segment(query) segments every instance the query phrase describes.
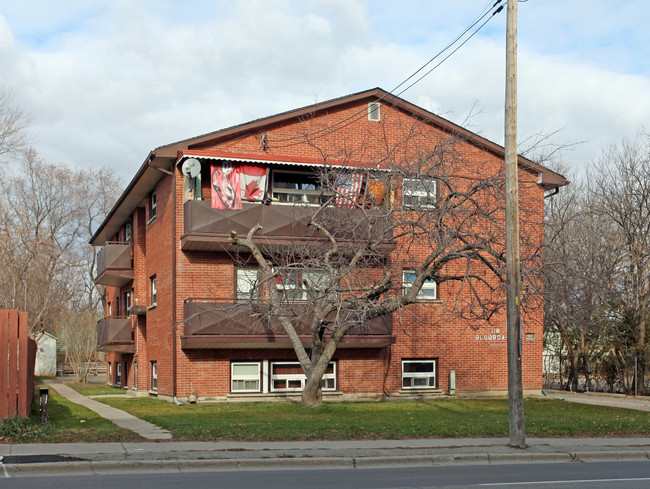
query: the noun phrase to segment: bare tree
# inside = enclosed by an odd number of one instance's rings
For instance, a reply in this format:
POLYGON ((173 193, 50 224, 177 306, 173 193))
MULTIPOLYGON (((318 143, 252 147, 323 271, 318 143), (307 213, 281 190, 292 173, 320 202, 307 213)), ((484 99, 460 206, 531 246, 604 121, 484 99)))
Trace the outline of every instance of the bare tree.
MULTIPOLYGON (((611 223, 596 214, 594 197, 586 191, 586 186, 574 181, 571 186, 550 201, 546 207, 546 230, 545 260, 543 276, 546 308, 545 317, 547 341, 551 333, 558 333, 562 341, 558 348, 558 353, 566 353, 570 362, 569 383, 577 379, 579 358, 586 359, 591 355, 597 355, 608 349, 605 305, 607 301, 607 290, 601 286, 603 277, 612 277, 616 267, 616 260, 603 237, 612 233, 611 223)), ((584 370, 589 370, 588 365, 583 365, 584 370)))
POLYGON ((0 202, 3 211, 0 220, 0 258, 5 273, 0 276, 0 303, 3 307, 16 308, 30 312, 30 330, 52 331, 62 316, 71 311, 89 310, 97 314, 99 296, 91 278, 95 257, 93 248, 87 243, 95 225, 108 212, 120 183, 111 170, 77 171, 63 164, 54 165, 46 162, 33 150, 24 151, 19 173, 1 182, 3 193, 0 202))
POLYGON ((5 269, 10 271, 1 280, 0 296, 5 307, 17 308, 30 312, 30 330, 51 330, 74 294, 74 273, 77 263, 72 251, 79 238, 81 226, 80 213, 75 196, 80 195, 81 191, 75 178, 75 172, 66 167, 47 164, 31 149, 24 153, 20 174, 2 181, 3 199, 3 212, 1 232, 4 238, 1 246, 5 269))
POLYGON ((92 362, 95 350, 97 338, 96 335, 96 317, 91 311, 74 312, 67 314, 61 318, 57 328, 57 335, 59 339, 65 346, 66 360, 70 365, 72 369, 75 383, 85 382, 93 366, 92 362))
POLYGON ((17 154, 26 148, 28 143, 28 136, 27 131, 30 121, 21 107, 14 103, 14 98, 12 92, 5 87, 0 86, 0 162, 5 162, 9 157, 17 154))
MULTIPOLYGON (((453 306, 449 313, 466 321, 468 325, 478 328, 506 303, 503 287, 505 241, 504 182, 503 164, 479 162, 464 157, 459 148, 463 144, 453 138, 442 139, 435 144, 421 139, 416 128, 400 146, 393 148, 371 168, 341 169, 340 164, 330 165, 331 154, 322 153, 325 164, 315 187, 320 207, 304 207, 306 230, 300 244, 289 244, 281 248, 269 245, 261 223, 254 226, 244 235, 232 233, 230 242, 241 250, 237 259, 242 263, 256 264, 260 272, 246 294, 253 307, 262 300, 269 305, 265 308, 256 307, 261 324, 279 323, 289 339, 306 376, 302 404, 316 406, 322 402, 321 381, 337 348, 346 335, 364 333, 370 321, 398 311, 410 316, 408 305, 417 302, 431 283, 444 288, 453 306), (358 195, 352 198, 340 181, 345 178, 364 182, 358 195), (410 270, 408 279, 403 279, 403 269, 410 270)), ((526 208, 528 203, 524 197, 522 214, 532 241, 524 240, 522 246, 523 261, 538 266, 540 245, 533 240, 541 236, 542 224, 526 208)), ((339 151, 334 155, 339 162, 355 158, 351 152, 339 151)))
MULTIPOLYGON (((646 357, 649 353, 647 331, 650 320, 650 152, 647 137, 604 149, 599 162, 588 172, 589 180, 583 185, 574 184, 561 195, 552 200, 547 207, 546 246, 544 274, 546 293, 546 331, 556 331, 561 335, 563 347, 571 362, 569 381, 577 378, 579 358, 587 359, 593 355, 612 355, 618 364, 629 368, 634 362, 631 356, 638 356, 638 370, 636 392, 642 393, 646 366, 646 357)), ((623 381, 625 388, 634 392, 633 386, 623 381)), ((583 368, 589 372, 590 366, 583 364, 583 368)))
POLYGON ((638 373, 636 380, 636 391, 643 394, 647 356, 650 352, 647 332, 650 325, 650 137, 633 141, 623 141, 620 145, 607 148, 599 161, 590 190, 597 203, 595 214, 611 222, 611 232, 604 236, 608 248, 615 258, 615 269, 612 275, 603 280, 602 286, 607 290, 611 314, 618 319, 619 336, 627 334, 632 338, 631 353, 639 356, 638 373))

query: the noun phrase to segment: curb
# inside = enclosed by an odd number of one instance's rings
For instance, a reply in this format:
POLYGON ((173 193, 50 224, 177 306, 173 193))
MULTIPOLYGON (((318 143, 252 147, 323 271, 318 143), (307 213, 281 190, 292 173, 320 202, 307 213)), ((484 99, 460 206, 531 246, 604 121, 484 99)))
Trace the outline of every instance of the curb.
POLYGON ((47 462, 42 463, 4 464, 6 477, 36 477, 69 474, 97 475, 131 471, 136 472, 175 472, 208 471, 269 470, 298 470, 332 468, 345 469, 361 469, 377 467, 416 467, 461 464, 476 464, 557 463, 633 460, 650 460, 650 451, 596 451, 592 452, 560 453, 515 453, 493 454, 486 453, 435 455, 356 457, 327 457, 227 459, 171 460, 47 462))

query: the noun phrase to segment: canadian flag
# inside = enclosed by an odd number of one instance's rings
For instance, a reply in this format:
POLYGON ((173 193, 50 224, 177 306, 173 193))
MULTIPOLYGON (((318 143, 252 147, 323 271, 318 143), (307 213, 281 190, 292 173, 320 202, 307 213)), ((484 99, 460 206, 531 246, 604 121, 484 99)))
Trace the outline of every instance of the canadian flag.
POLYGON ((241 195, 242 200, 248 201, 259 202, 264 200, 266 193, 267 169, 265 166, 255 165, 241 165, 239 168, 240 175, 241 195))

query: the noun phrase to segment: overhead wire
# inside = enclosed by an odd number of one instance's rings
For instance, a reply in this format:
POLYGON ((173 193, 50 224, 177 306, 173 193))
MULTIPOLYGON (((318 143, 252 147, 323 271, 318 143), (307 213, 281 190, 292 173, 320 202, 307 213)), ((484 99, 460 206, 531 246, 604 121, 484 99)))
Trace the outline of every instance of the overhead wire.
MULTIPOLYGON (((392 96, 399 96, 421 81, 454 54, 479 32, 494 16, 503 10, 503 5, 499 5, 503 0, 497 0, 483 10, 470 25, 461 32, 458 36, 413 73, 390 91, 378 98, 375 102, 380 102, 386 98, 392 96), (402 90, 395 94, 396 91, 451 48, 469 32, 482 21, 484 21, 475 30, 446 56, 425 73, 412 83, 402 90)), ((323 136, 325 132, 329 134, 344 128, 353 123, 365 117, 366 110, 365 108, 325 128, 321 128, 310 133, 276 139, 276 141, 289 141, 297 139, 302 140, 289 144, 273 145, 274 148, 283 148, 293 146, 298 144, 302 144, 305 137, 312 137, 315 139, 323 136)))

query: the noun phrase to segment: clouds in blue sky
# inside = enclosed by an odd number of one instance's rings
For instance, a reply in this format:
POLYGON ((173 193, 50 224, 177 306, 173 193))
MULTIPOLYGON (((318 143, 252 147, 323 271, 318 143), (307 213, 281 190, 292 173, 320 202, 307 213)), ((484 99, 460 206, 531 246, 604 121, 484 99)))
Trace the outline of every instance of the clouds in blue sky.
MULTIPOLYGON (((34 145, 48 160, 82 166, 112 166, 129 179, 150 150, 160 145, 287 110, 378 86, 390 91, 466 27, 492 2, 487 1, 389 0, 251 0, 243 1, 173 0, 22 1, 0 0, 0 62, 3 66, 0 84, 13 89, 17 101, 33 116, 34 145)), ((602 146, 636 134, 650 119, 650 39, 645 24, 650 11, 647 1, 609 2, 598 0, 531 0, 519 3, 519 106, 520 140, 539 132, 550 132, 563 128, 553 139, 556 144, 583 142, 563 156, 568 163, 578 168, 598 157, 602 146)), ((493 18, 480 33, 435 71, 401 96, 501 144, 503 127, 505 11, 493 18)))

